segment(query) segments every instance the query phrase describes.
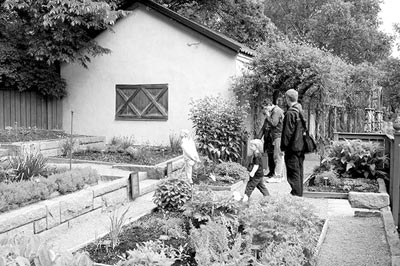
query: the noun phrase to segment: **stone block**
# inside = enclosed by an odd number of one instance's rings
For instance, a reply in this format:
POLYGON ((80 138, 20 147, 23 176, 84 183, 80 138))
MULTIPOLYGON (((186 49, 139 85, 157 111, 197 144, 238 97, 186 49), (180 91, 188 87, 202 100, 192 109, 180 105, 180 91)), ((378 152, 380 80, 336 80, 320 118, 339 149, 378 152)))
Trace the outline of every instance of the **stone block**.
POLYGON ((349 199, 350 205, 354 208, 379 209, 385 208, 386 207, 390 205, 389 195, 386 193, 381 193, 353 192, 349 192, 349 196, 348 201, 349 199))
POLYGON ((28 206, 11 211, 0 215, 0 233, 1 233, 23 226, 29 223, 33 223, 35 221, 46 217, 46 207, 41 204, 34 204, 29 206, 28 206))
POLYGON ((60 148, 62 144, 63 140, 54 140, 52 141, 45 141, 39 142, 40 151, 41 150, 45 150, 56 149, 60 149, 60 148))
POLYGON ((20 227, 19 227, 5 233, 0 233, 0 240, 5 238, 14 237, 17 235, 29 236, 33 236, 34 234, 34 229, 33 222, 20 227))
POLYGON ((33 223, 34 233, 37 234, 42 232, 46 230, 47 230, 47 218, 43 218, 43 219, 38 220, 33 223))
POLYGON ((60 204, 61 203, 57 200, 53 201, 48 201, 45 203, 46 207, 47 230, 57 226, 61 223, 60 204))
MULTIPOLYGON (((101 196, 103 207, 109 207, 117 205, 127 203, 125 202, 129 201, 128 189, 129 188, 125 187, 118 190, 105 194, 101 196)), ((99 201, 97 200, 96 200, 97 202, 99 201)))
POLYGON ((93 209, 93 191, 89 190, 82 190, 84 191, 77 192, 66 196, 60 199, 60 219, 61 223, 62 223, 73 218, 89 211, 93 209))
POLYGON ((114 181, 109 182, 97 185, 93 187, 91 187, 91 189, 93 192, 93 196, 94 198, 102 195, 108 193, 108 192, 117 190, 121 188, 129 186, 128 185, 128 177, 124 178, 121 178, 114 181))

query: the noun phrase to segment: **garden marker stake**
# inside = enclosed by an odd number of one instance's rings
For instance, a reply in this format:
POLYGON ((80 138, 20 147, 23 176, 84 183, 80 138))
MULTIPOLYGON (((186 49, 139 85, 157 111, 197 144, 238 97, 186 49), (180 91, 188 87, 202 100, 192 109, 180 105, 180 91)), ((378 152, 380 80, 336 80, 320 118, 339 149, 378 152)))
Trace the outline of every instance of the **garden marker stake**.
POLYGON ((73 142, 73 113, 74 113, 72 109, 71 111, 71 125, 70 140, 70 171, 72 168, 72 156, 73 146, 72 148, 73 142))

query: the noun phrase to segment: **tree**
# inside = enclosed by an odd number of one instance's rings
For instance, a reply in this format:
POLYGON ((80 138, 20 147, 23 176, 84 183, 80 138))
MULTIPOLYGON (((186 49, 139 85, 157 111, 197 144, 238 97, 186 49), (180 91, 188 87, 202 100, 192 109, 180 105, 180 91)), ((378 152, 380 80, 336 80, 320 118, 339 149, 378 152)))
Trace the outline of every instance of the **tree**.
POLYGON ((258 47, 260 44, 274 40, 281 35, 269 18, 264 15, 262 4, 257 1, 251 0, 223 0, 219 1, 211 0, 156 0, 170 9, 188 18, 206 26, 254 49, 258 47))
POLYGON ((390 106, 393 111, 400 108, 400 59, 395 58, 391 57, 384 61, 380 62, 380 67, 384 72, 384 76, 381 83, 383 87, 383 98, 385 105, 390 106))
POLYGON ((89 61, 91 57, 111 52, 109 50, 98 45, 93 39, 89 32, 110 28, 118 18, 125 14, 121 11, 115 11, 115 4, 92 0, 81 1, 77 0, 6 0, 1 3, 0 8, 0 87, 22 90, 36 90, 44 94, 50 95, 61 96, 65 94, 65 83, 58 74, 57 64, 62 63, 80 62, 85 67, 89 61))
POLYGON ((301 0, 297 1, 285 0, 264 0, 265 13, 280 30, 292 39, 298 39, 311 42, 317 45, 317 47, 326 49, 339 56, 354 63, 360 63, 366 61, 374 63, 389 56, 393 39, 388 35, 379 30, 380 21, 378 17, 380 0, 301 0))

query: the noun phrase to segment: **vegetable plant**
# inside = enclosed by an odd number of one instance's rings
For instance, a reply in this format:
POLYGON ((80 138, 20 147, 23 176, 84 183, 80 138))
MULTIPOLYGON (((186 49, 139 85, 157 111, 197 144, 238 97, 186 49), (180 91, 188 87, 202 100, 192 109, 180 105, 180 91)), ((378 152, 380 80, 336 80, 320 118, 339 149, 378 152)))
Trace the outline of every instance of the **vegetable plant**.
POLYGON ((182 179, 175 178, 171 178, 166 180, 159 185, 156 190, 153 197, 153 201, 161 210, 166 211, 178 211, 182 210, 185 203, 191 198, 192 192, 192 188, 190 184, 186 181, 182 179))

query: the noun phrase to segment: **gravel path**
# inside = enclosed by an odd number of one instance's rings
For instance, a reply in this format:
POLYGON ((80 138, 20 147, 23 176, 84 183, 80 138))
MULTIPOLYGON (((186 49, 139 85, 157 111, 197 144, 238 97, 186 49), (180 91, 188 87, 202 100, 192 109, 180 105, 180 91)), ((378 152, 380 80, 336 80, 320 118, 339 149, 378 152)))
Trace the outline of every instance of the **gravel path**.
POLYGON ((317 266, 382 266, 391 265, 389 249, 385 236, 382 219, 379 217, 330 217, 327 235, 321 248, 317 262, 317 266))

